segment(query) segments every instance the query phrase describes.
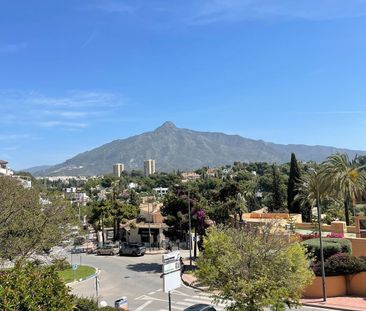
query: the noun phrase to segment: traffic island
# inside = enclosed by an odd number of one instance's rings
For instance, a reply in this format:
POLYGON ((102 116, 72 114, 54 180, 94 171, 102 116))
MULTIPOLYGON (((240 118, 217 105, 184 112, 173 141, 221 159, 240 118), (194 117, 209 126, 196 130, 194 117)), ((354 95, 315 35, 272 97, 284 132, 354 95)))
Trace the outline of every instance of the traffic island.
POLYGON ((75 281, 84 280, 89 278, 95 275, 96 273, 96 268, 85 265, 80 265, 76 267, 71 266, 66 269, 62 270, 58 272, 60 277, 64 283, 69 283, 75 281))

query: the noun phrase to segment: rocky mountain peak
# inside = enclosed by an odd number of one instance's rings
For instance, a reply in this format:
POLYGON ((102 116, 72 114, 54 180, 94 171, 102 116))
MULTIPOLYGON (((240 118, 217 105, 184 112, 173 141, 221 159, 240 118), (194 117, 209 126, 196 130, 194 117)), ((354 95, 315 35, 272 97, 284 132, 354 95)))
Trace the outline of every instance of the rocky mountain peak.
POLYGON ((174 123, 170 121, 167 121, 165 122, 159 127, 154 131, 169 130, 173 130, 177 129, 177 128, 174 123))

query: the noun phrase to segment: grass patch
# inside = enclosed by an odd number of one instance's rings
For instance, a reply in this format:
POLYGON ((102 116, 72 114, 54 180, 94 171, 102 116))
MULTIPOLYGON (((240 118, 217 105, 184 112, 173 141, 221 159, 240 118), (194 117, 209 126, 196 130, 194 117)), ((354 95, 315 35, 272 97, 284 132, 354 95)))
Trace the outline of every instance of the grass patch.
POLYGON ((67 283, 71 282, 75 280, 79 280, 81 278, 85 278, 94 274, 96 270, 95 268, 88 266, 84 265, 80 265, 74 272, 71 267, 64 270, 58 272, 60 277, 63 281, 63 282, 67 283))

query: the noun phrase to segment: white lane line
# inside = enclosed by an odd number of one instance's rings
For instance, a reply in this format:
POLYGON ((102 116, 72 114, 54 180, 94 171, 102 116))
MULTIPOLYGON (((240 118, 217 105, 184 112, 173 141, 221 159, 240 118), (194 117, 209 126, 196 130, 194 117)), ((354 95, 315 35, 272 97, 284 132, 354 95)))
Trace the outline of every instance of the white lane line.
POLYGON ((159 288, 161 289, 156 290, 156 292, 159 292, 163 290, 164 289, 159 288))
POLYGON ((187 306, 191 306, 192 304, 193 303, 181 302, 176 302, 177 305, 187 306))
POLYGON ((156 293, 155 291, 148 293, 148 295, 152 295, 156 293))
POLYGON ((188 298, 183 300, 188 302, 195 303, 203 303, 210 304, 214 305, 218 307, 220 307, 224 308, 225 306, 224 304, 220 304, 220 303, 215 305, 214 303, 210 302, 211 301, 206 301, 195 299, 190 299, 188 298))
POLYGON ((172 292, 171 290, 171 294, 173 294, 185 296, 189 296, 189 295, 184 293, 177 290, 173 290, 172 292))
POLYGON ((188 298, 190 298, 199 299, 207 301, 211 301, 212 299, 210 297, 198 296, 192 296, 188 298))
POLYGON ((152 303, 152 301, 148 301, 146 302, 142 305, 136 309, 134 310, 137 311, 141 311, 142 310, 150 304, 152 303))

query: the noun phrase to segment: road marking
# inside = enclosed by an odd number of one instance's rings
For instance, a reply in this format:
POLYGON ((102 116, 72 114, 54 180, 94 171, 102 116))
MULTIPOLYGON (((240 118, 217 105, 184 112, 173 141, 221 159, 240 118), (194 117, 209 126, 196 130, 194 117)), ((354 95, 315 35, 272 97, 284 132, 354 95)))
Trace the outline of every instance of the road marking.
POLYGON ((141 311, 142 310, 150 304, 152 303, 152 301, 148 301, 146 302, 142 305, 136 309, 134 310, 137 311, 141 311))
POLYGON ((156 293, 155 291, 148 293, 148 295, 152 295, 156 293))
POLYGON ((156 292, 159 292, 163 290, 164 289, 159 288, 161 289, 156 290, 156 292))
POLYGON ((183 300, 191 303, 203 303, 213 305, 218 308, 223 308, 226 306, 223 304, 214 304, 214 303, 210 301, 206 301, 202 299, 198 300, 200 299, 192 299, 188 298, 183 300))
POLYGON ((185 296, 189 296, 189 295, 184 293, 177 290, 173 290, 172 292, 171 290, 171 294, 173 294, 185 296))
POLYGON ((183 302, 176 302, 176 304, 185 306, 189 306, 188 307, 192 305, 191 303, 183 302))

